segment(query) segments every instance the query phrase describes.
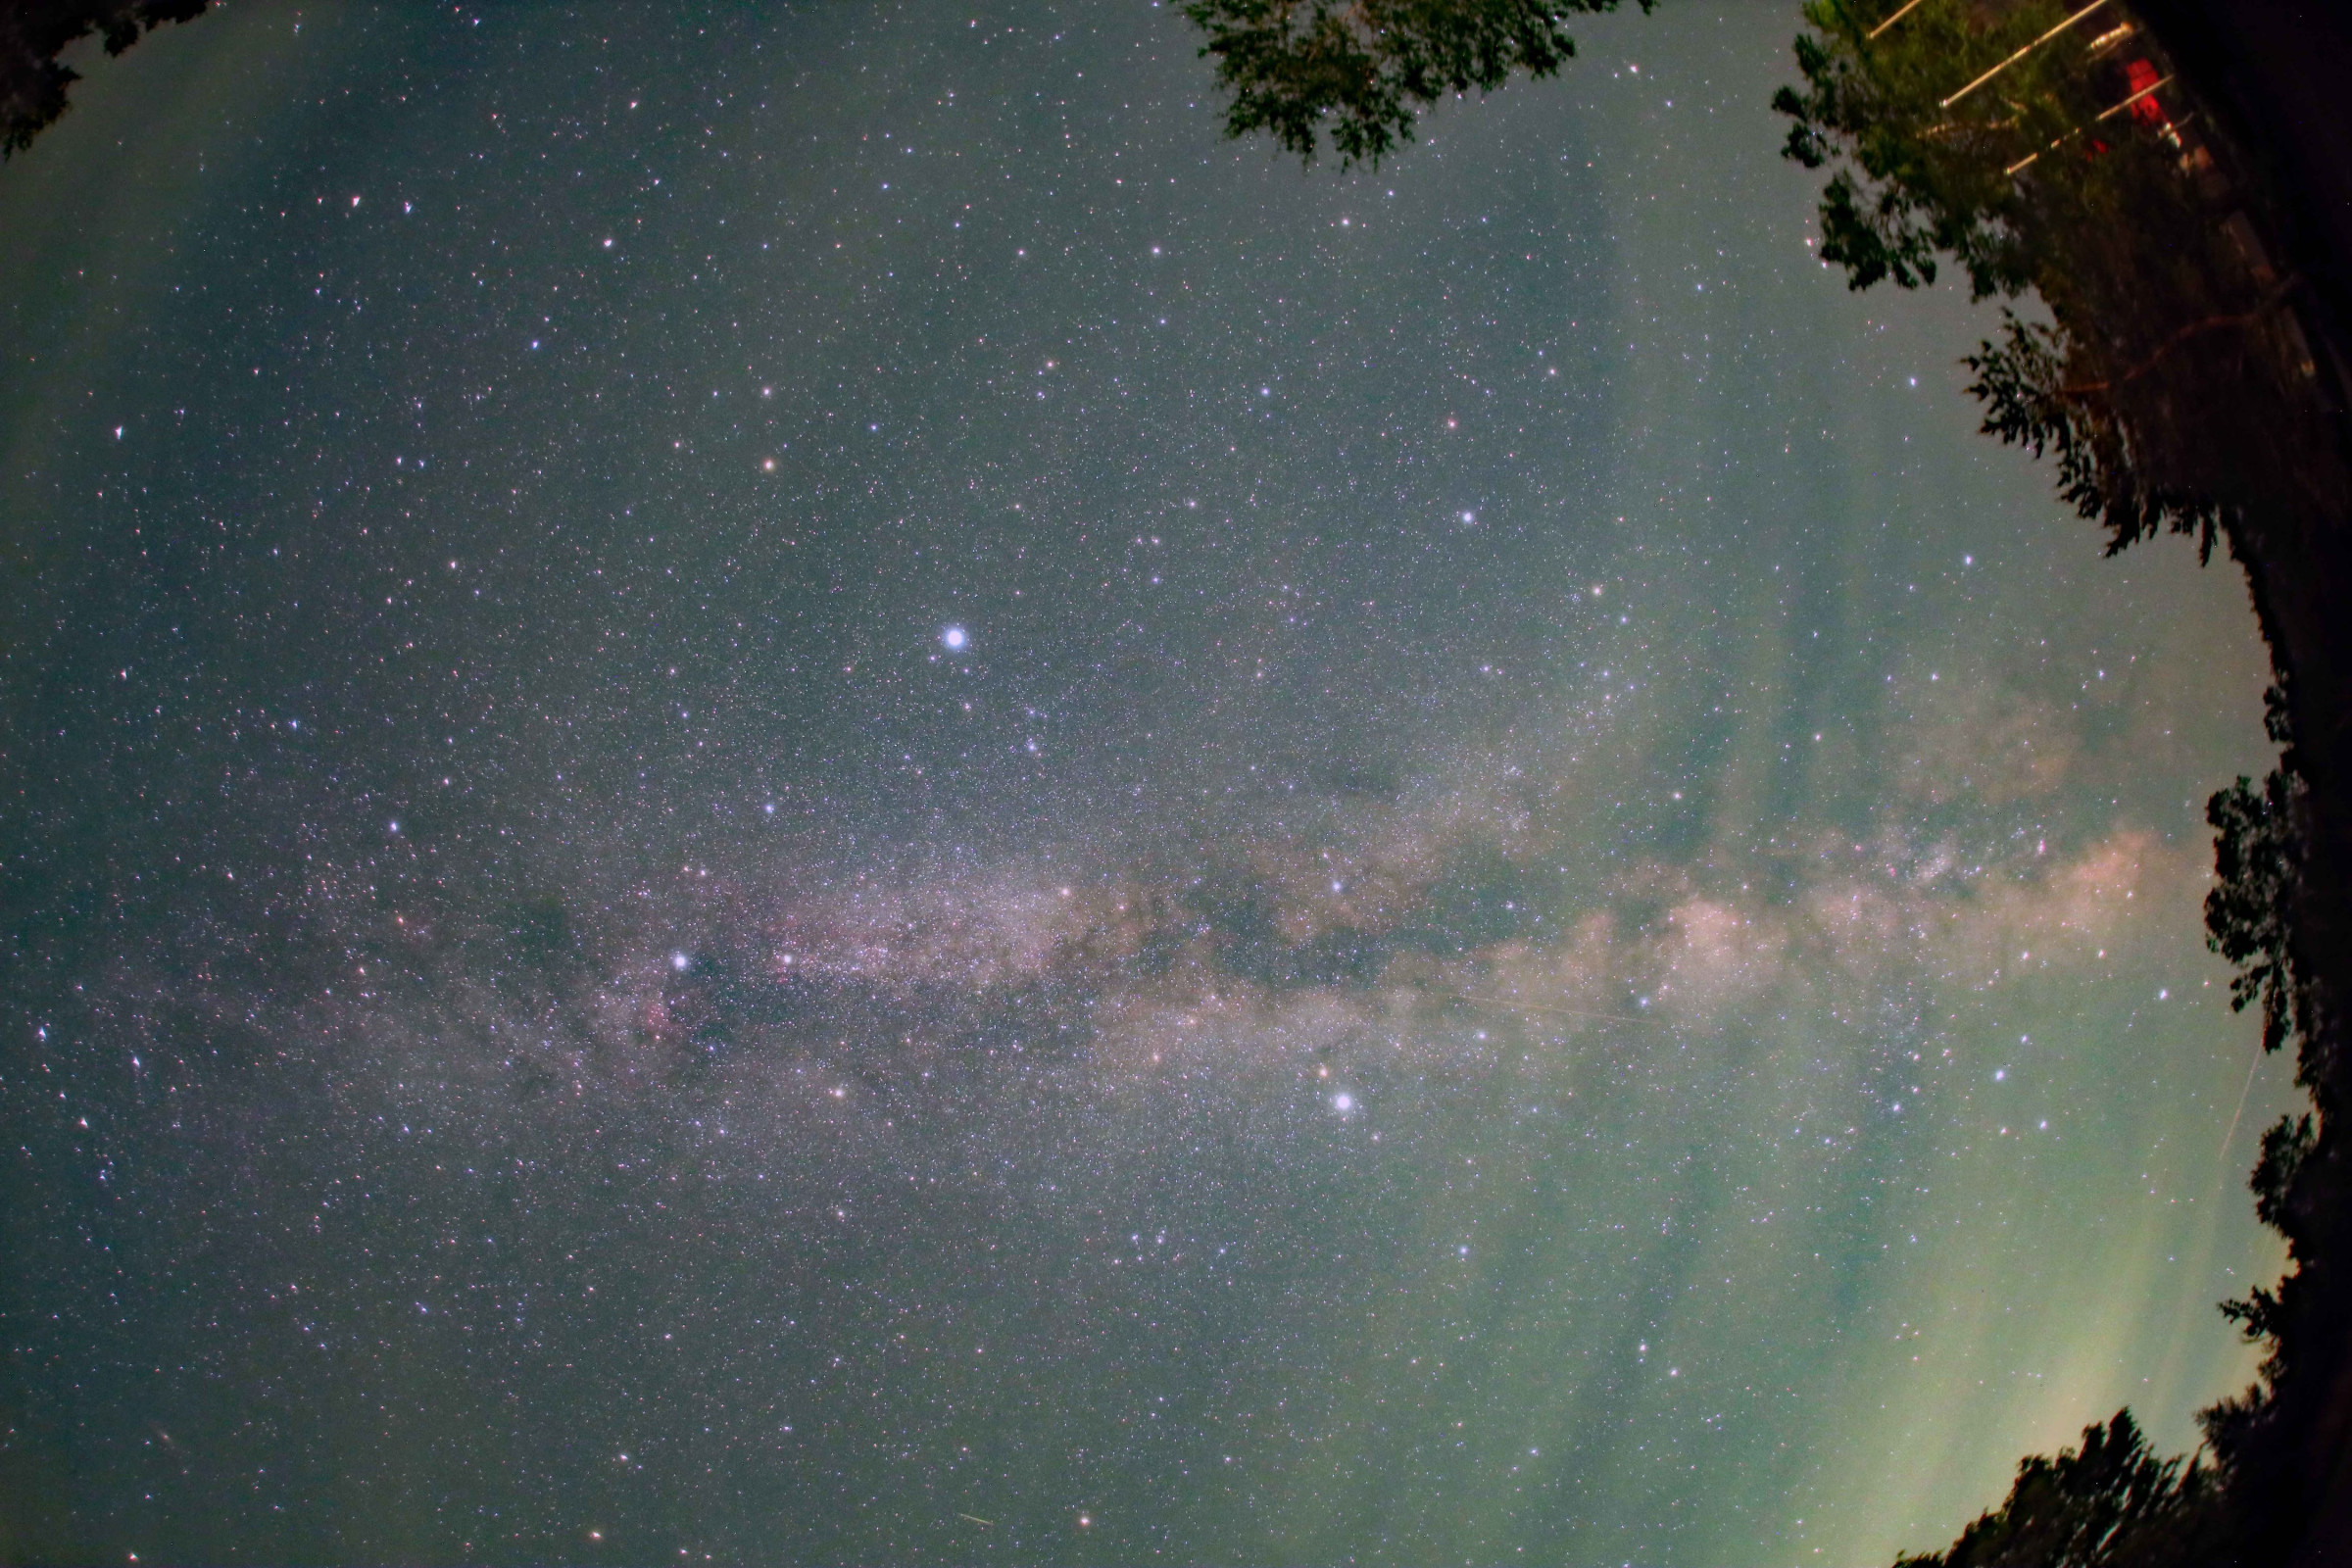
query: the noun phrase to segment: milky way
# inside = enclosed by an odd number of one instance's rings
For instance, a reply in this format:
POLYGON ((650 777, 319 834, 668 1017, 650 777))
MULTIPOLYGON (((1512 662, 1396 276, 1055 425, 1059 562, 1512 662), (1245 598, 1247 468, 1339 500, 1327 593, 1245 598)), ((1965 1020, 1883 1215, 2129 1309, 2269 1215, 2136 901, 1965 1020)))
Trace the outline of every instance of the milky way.
POLYGON ((2015 1458, 2129 1402, 2173 1446, 2251 1363, 2210 1303, 2277 1268, 2237 1187, 2249 1134, 2286 1097, 2200 941, 2207 791, 2263 765, 2260 648, 2236 578, 2166 544, 2107 562, 2032 464, 1978 437, 1956 360, 1988 325, 1954 295, 1854 296, 1809 254, 1812 190, 1765 109, 1797 21, 1761 6, 1596 21, 1565 80, 1444 109, 1379 172, 1307 172, 1227 143, 1182 20, 1148 5, 1006 10, 224 12, 91 68, 72 117, 0 176, 0 507, 7 525, 5 1424, 8 1550, 124 1560, 1015 1560, 1847 1562, 1938 1544, 1996 1495, 2015 1458))

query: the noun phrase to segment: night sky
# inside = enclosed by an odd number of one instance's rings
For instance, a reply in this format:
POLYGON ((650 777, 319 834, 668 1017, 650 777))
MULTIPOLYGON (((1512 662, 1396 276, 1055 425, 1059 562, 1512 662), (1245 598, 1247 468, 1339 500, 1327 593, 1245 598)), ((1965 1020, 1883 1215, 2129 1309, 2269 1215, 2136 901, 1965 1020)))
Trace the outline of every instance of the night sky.
POLYGON ((2240 1179, 2287 1088, 2201 944, 2208 791, 2263 767, 2263 656, 2236 570, 2169 540, 2107 562, 2034 464, 1979 436, 1958 359, 1995 319, 1953 293, 1854 295, 1808 251, 1817 179, 1777 157, 1792 8, 1684 3, 1585 24, 1566 77, 1442 109, 1384 170, 1344 175, 1218 140, 1221 106, 1182 18, 1153 4, 799 7, 231 7, 88 67, 71 115, 0 174, 0 1550, 99 1560, 1855 1563, 1941 1544, 2000 1494, 2015 1460, 2130 1402, 2171 1448, 2252 1363, 2211 1303, 2276 1272, 2240 1179))

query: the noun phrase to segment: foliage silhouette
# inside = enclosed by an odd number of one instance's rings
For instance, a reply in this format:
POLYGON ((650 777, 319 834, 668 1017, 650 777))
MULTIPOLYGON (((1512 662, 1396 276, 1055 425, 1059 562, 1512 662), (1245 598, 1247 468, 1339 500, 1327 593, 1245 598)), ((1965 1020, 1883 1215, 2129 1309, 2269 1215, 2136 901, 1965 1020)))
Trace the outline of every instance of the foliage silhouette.
MULTIPOLYGON (((2110 554, 2165 531, 2192 535, 2205 559, 2221 543, 2244 565, 2278 679, 2267 697, 2267 729, 2282 758, 2259 788, 2245 777, 2211 797, 2217 878, 2204 906, 2209 946, 2234 965, 2232 1007, 2259 1010, 2266 1051, 2297 1042, 2297 1082, 2311 1092, 2319 1114, 2284 1117, 2267 1133, 2252 1182, 2258 1216, 2289 1241, 2287 1275, 2222 1307, 2265 1352, 2257 1384, 2201 1416, 2218 1467, 2213 1508, 2234 1522, 2228 1540, 2251 1561, 2287 1558, 2318 1530, 2344 1444, 2336 1395, 2346 1365, 2347 1290, 2336 1261, 2352 1244, 2346 1157, 2330 1112, 2345 1094, 2331 996, 2342 994, 2346 895, 2352 888, 2352 753, 2344 751, 2349 668, 2332 581, 2352 480, 2333 406, 2343 391, 2324 377, 2299 319, 2300 278, 2271 263, 2255 216, 2275 228, 2260 173, 2201 130, 2170 63, 2120 6, 2101 18, 2106 33, 2051 48, 2084 13, 2051 0, 1895 9, 1814 0, 1796 56, 1805 86, 1783 88, 1774 102, 1793 122, 1785 153, 1807 168, 1833 167, 1820 206, 1825 263, 1844 268, 1851 287, 1932 283, 1940 257, 1960 265, 1976 298, 2038 296, 2046 320, 2005 311, 2002 334, 1968 358, 1988 434, 2056 460, 2061 496, 2106 529, 2110 554)), ((2102 1561, 2168 1561, 2159 1544, 2102 1547, 2102 1561)), ((1952 1559, 2049 1562, 2079 1560, 2061 1553, 1952 1559)))
POLYGON ((208 9, 212 0, 11 0, 0 6, 0 161, 27 147, 38 133, 56 122, 69 108, 68 90, 80 74, 57 59, 70 45, 97 30, 109 56, 120 56, 146 32, 162 24, 190 21, 208 9))
POLYGON ((2293 1031, 2309 1029, 2310 990, 2297 984, 2290 941, 2290 918, 2297 856, 2294 843, 2294 808, 2299 782, 2284 770, 2273 770, 2258 793, 2244 776, 2209 799, 2206 818, 2216 830, 2216 881, 2204 904, 2209 948, 2237 967, 2231 982, 2231 1009, 2240 1011, 2259 1004, 2265 1052, 2277 1052, 2293 1031))
POLYGON ((2198 1462, 2155 1457, 2127 1408, 2083 1430, 2081 1448, 2062 1449, 2054 1459, 2035 1455, 2021 1462, 2010 1493, 2000 1507, 1980 1515, 1944 1552, 1900 1556, 1894 1568, 2182 1568, 2228 1561, 2228 1530, 2216 1474, 2198 1462))
MULTIPOLYGON (((1231 93, 1225 129, 1232 138, 1267 131, 1281 147, 1310 164, 1327 141, 1344 169, 1360 161, 1373 166, 1412 136, 1418 111, 1449 92, 1493 91, 1520 72, 1537 78, 1554 75, 1576 51, 1564 23, 1573 15, 1614 11, 1620 0, 1185 0, 1183 13, 1208 36, 1200 53, 1216 59, 1217 81, 1231 93)), ((1655 0, 1638 0, 1645 12, 1655 0)))

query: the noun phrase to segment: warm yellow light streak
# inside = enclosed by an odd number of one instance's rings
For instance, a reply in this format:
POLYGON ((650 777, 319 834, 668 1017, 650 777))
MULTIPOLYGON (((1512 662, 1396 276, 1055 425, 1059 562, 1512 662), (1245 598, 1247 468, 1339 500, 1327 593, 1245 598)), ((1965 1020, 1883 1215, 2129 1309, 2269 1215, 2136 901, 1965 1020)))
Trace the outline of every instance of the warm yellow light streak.
MULTIPOLYGON (((2096 117, 2092 123, 2103 122, 2159 90, 2174 80, 2174 75, 2169 74, 2132 94, 2096 117)), ((2054 150, 2070 137, 2081 132, 2079 128, 2053 141, 2048 148, 2029 155, 2004 171, 2005 175, 2012 176, 2031 165, 2047 151, 2054 150)))
POLYGON ((1866 39, 1874 40, 1918 7, 1925 0, 1908 0, 1900 8, 1882 22, 1866 35, 1866 39))
POLYGON ((1951 95, 1940 101, 1939 108, 1947 109, 2050 40, 2073 26, 2084 17, 2102 8, 2109 0, 2091 0, 2091 2, 1951 95))

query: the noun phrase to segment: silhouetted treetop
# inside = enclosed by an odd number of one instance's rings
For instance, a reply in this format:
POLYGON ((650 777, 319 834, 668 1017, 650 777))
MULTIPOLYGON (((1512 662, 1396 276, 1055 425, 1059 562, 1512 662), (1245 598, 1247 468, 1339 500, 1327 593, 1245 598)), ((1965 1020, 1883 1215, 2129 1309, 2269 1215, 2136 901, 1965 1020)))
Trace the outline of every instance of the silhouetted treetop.
POLYGON ((146 32, 164 24, 189 21, 207 10, 211 0, 5 0, 0 5, 0 161, 28 146, 36 135, 59 119, 68 109, 68 88, 80 74, 57 59, 69 46, 95 31, 102 35, 107 54, 119 57, 146 32))
POLYGON ((2181 1568, 2228 1561, 2226 1514, 2214 1472, 2192 1461, 2159 1458, 2149 1450, 2128 1408, 2104 1423, 2084 1428, 2081 1449, 2062 1449, 2055 1458, 2033 1456, 2022 1461, 2010 1493, 2000 1507, 1983 1514, 1943 1552, 1899 1557, 1896 1568, 2181 1568))
MULTIPOLYGON (((1448 92, 1492 91, 1520 72, 1539 78, 1555 74, 1576 50, 1564 24, 1571 16, 1615 11, 1620 0, 1185 0, 1181 10, 1208 35, 1200 53, 1216 58, 1218 81, 1233 94, 1225 122, 1229 137, 1268 131, 1283 148, 1311 163, 1326 139, 1344 168, 1360 161, 1373 165, 1412 135, 1417 111, 1448 92)), ((1646 13, 1655 0, 1637 0, 1646 13)))

